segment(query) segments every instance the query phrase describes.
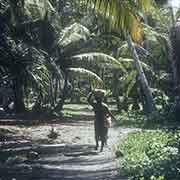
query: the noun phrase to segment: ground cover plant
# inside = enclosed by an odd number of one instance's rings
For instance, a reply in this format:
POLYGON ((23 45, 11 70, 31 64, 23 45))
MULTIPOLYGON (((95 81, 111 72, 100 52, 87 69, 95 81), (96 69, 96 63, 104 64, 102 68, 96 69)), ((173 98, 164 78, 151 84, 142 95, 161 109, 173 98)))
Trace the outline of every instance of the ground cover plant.
POLYGON ((130 133, 116 148, 116 156, 124 156, 120 161, 123 173, 124 173, 130 176, 130 179, 160 179, 164 180, 173 179, 179 179, 180 175, 179 168, 180 168, 179 157, 179 132, 173 133, 160 130, 151 130, 147 131, 143 131, 130 133))
MULTIPOLYGON (((88 180, 96 179, 100 180, 109 179, 117 180, 130 178, 135 179, 179 180, 179 133, 180 101, 180 55, 179 51, 180 45, 180 2, 176 0, 48 0, 0 0, 0 179, 23 179, 53 179, 88 180), (115 117, 113 121, 105 151, 101 153, 94 151, 94 142, 93 125, 95 119, 93 109, 88 105, 87 97, 90 92, 94 92, 101 88, 105 96, 103 101, 109 108, 115 117), (114 159, 115 154, 120 162, 118 168, 114 159), (120 138, 114 155, 112 150, 120 138)), ((109 116, 106 114, 102 119, 109 116)))

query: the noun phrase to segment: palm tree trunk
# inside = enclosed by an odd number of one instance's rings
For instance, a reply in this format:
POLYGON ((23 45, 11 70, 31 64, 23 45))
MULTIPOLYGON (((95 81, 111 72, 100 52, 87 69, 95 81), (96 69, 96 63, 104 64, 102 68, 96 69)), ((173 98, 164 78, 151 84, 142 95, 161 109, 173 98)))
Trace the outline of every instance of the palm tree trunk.
POLYGON ((116 104, 118 111, 121 111, 122 107, 121 106, 120 99, 119 98, 120 94, 118 86, 119 86, 117 82, 119 81, 119 75, 118 71, 120 71, 115 69, 113 70, 112 71, 113 76, 112 83, 112 93, 115 98, 116 102, 116 104))
POLYGON ((171 42, 169 46, 169 56, 171 63, 173 75, 174 85, 175 86, 174 89, 175 100, 174 105, 175 103, 174 110, 175 114, 178 120, 179 116, 180 108, 180 54, 179 50, 180 44, 180 28, 179 21, 178 21, 171 27, 170 36, 170 40, 171 42))
POLYGON ((58 87, 58 83, 59 83, 57 78, 56 77, 54 81, 55 81, 54 94, 55 103, 54 101, 55 105, 57 101, 57 99, 58 87))
POLYGON ((135 62, 135 64, 139 77, 140 82, 142 87, 143 92, 144 90, 144 96, 145 94, 147 105, 149 115, 150 114, 156 111, 155 103, 153 98, 151 89, 150 88, 146 77, 141 64, 139 58, 139 57, 135 48, 133 44, 133 43, 132 39, 130 35, 127 35, 127 40, 128 46, 135 62))
POLYGON ((68 85, 68 76, 66 72, 65 71, 64 75, 65 73, 64 84, 62 92, 61 100, 60 101, 57 105, 54 110, 56 111, 59 110, 57 111, 62 111, 65 100, 67 97, 67 91, 68 87, 67 89, 68 85))
POLYGON ((23 88, 19 79, 20 78, 16 78, 14 81, 14 99, 15 111, 18 112, 23 112, 25 111, 25 107, 23 97, 23 88))

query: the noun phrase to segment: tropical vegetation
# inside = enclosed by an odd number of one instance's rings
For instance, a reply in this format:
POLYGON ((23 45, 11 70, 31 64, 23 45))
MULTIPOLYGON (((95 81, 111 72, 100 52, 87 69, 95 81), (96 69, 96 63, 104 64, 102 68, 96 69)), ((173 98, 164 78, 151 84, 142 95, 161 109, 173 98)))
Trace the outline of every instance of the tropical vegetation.
POLYGON ((180 8, 167 7, 168 1, 164 0, 79 0, 0 0, 0 118, 4 119, 4 115, 10 115, 22 113, 47 114, 53 117, 65 117, 63 105, 72 104, 79 104, 83 105, 87 103, 86 98, 89 92, 97 88, 106 89, 106 102, 114 107, 117 125, 128 126, 142 128, 145 132, 132 133, 117 146, 116 153, 117 157, 124 160, 120 163, 124 173, 134 179, 175 179, 179 179, 179 145, 178 134, 180 107, 180 55, 179 51, 180 41, 180 8), (164 131, 161 129, 172 130, 173 125, 173 133, 164 131), (155 130, 146 131, 146 128, 155 130), (170 168, 168 164, 174 164, 170 168), (123 157, 118 155, 122 153, 123 157))

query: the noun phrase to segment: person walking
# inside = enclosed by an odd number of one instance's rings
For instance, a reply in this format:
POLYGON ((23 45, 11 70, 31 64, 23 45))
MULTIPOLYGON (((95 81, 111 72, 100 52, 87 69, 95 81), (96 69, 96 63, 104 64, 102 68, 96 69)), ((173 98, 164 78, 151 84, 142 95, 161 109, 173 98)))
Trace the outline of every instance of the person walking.
POLYGON ((101 141, 101 147, 100 151, 102 152, 103 150, 104 144, 107 143, 108 133, 108 129, 111 125, 111 117, 115 119, 113 115, 110 111, 106 103, 103 102, 103 101, 105 94, 105 90, 99 89, 95 89, 94 91, 90 92, 87 98, 88 103, 92 106, 95 114, 94 129, 95 127, 95 139, 96 143, 95 150, 98 150, 99 145, 99 141, 101 141))

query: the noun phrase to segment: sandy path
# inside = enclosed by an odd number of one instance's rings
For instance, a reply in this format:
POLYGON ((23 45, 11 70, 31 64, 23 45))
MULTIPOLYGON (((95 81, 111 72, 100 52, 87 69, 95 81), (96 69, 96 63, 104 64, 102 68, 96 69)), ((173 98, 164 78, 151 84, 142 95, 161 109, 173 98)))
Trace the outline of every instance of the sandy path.
MULTIPOLYGON (((39 153, 40 159, 34 161, 28 164, 28 173, 26 173, 26 169, 17 173, 11 173, 7 172, 7 174, 0 175, 1 179, 7 180, 13 177, 18 180, 20 179, 25 180, 31 179, 42 180, 96 180, 123 180, 128 179, 123 177, 118 173, 118 169, 117 164, 113 150, 113 146, 117 143, 118 140, 130 131, 132 131, 132 129, 118 127, 112 127, 109 131, 109 135, 108 146, 105 147, 102 153, 94 150, 94 137, 93 120, 93 116, 87 118, 84 116, 85 118, 78 119, 70 122, 66 122, 54 124, 54 126, 59 135, 57 139, 53 141, 51 145, 48 144, 48 150, 39 153)), ((26 137, 34 142, 34 148, 38 143, 38 146, 43 146, 48 141, 47 134, 49 133, 50 125, 40 125, 42 126, 24 127, 19 127, 20 132, 26 137)))

